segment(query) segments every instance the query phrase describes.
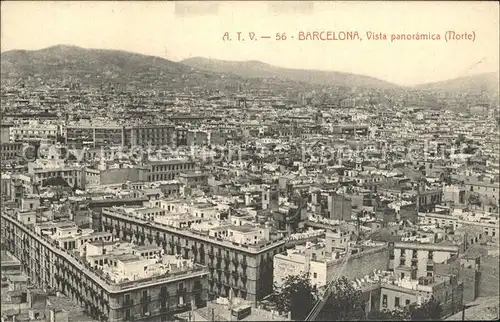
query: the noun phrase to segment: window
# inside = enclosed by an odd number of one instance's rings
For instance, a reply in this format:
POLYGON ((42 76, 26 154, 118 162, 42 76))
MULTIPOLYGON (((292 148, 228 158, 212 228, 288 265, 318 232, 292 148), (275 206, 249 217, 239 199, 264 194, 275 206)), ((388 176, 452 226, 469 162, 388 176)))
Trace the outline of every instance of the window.
POLYGON ((388 295, 384 294, 382 300, 382 306, 383 308, 387 308, 387 296, 388 295))
POLYGON ((394 305, 395 307, 399 307, 400 305, 400 299, 399 297, 395 297, 394 305))
POLYGON ((432 277, 433 276, 433 272, 427 272, 427 277, 432 277))
POLYGON ((433 252, 431 249, 428 253, 428 259, 432 260, 433 258, 433 252))
POLYGON ((400 260, 400 266, 405 266, 405 259, 403 258, 401 259, 400 260))
POLYGON ((130 308, 129 308, 125 310, 125 320, 130 320, 131 314, 130 315, 130 311, 131 313, 130 308))
POLYGON ((317 273, 315 273, 317 272, 313 273, 313 278, 317 278, 317 273))
POLYGON ((405 304, 408 305, 410 304, 410 300, 408 299, 406 299, 405 304))
POLYGON ((401 279, 404 279, 405 275, 405 273, 401 273, 401 279))

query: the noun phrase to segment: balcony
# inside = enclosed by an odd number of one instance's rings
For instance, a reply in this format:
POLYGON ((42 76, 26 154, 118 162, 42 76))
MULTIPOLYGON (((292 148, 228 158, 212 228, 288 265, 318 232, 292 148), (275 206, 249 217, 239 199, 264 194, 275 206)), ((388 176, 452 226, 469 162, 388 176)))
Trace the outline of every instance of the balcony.
POLYGON ((191 294, 196 295, 201 294, 203 291, 203 289, 199 288, 194 288, 191 292, 191 294))

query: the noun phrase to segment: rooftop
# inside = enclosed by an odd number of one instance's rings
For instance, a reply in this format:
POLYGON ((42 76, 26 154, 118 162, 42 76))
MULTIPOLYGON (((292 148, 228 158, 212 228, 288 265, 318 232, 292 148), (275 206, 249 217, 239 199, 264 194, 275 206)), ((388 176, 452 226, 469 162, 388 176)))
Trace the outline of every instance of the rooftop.
POLYGON ((92 267, 89 263, 79 256, 74 253, 65 251, 58 246, 54 244, 53 240, 46 236, 42 236, 34 231, 33 227, 28 227, 24 225, 15 218, 6 214, 2 213, 2 219, 12 221, 21 229, 26 233, 40 240, 45 246, 50 248, 57 254, 73 264, 78 269, 82 271, 93 280, 110 293, 121 293, 139 287, 143 287, 147 285, 155 285, 164 283, 170 281, 181 280, 190 277, 206 275, 208 273, 205 267, 198 265, 194 265, 190 267, 186 267, 182 270, 166 271, 161 274, 149 276, 143 279, 127 280, 117 283, 110 280, 102 271, 92 267))
POLYGON ((266 310, 262 308, 255 307, 252 303, 239 298, 233 298, 231 299, 219 297, 218 299, 207 303, 207 307, 200 308, 192 312, 177 314, 178 317, 183 318, 189 318, 190 315, 195 321, 291 321, 285 316, 280 316, 278 313, 266 310))
MULTIPOLYGON (((195 239, 204 240, 208 240, 212 243, 227 247, 239 249, 241 251, 259 253, 270 248, 273 248, 285 243, 284 238, 280 237, 272 238, 275 236, 270 236, 270 240, 262 240, 254 244, 240 244, 236 242, 218 237, 208 235, 206 231, 182 228, 177 227, 163 223, 142 219, 135 216, 124 211, 119 207, 115 207, 111 208, 103 208, 103 215, 105 216, 118 217, 128 221, 146 225, 150 227, 168 231, 179 234, 185 235, 195 239)), ((212 228, 218 227, 216 225, 212 228)))

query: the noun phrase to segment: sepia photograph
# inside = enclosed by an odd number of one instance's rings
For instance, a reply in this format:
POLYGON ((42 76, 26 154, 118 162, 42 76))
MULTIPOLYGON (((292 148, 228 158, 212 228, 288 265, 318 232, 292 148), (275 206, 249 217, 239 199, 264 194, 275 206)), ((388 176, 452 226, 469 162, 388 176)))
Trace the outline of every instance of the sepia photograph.
POLYGON ((495 321, 499 319, 500 63, 500 4, 495 1, 0 1, 1 90, 0 95, 1 289, 0 322, 313 321, 495 321))

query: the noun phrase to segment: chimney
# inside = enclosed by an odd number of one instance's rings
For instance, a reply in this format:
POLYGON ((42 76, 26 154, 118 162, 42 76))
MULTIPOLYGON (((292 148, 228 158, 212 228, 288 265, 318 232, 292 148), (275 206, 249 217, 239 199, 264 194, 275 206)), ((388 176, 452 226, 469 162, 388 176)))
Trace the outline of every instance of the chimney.
POLYGON ((197 309, 196 304, 196 302, 194 298, 192 298, 191 301, 191 311, 193 311, 197 309))
POLYGON ((250 193, 246 193, 245 196, 245 205, 248 206, 251 204, 251 199, 252 201, 251 195, 250 193))
POLYGON ((311 200, 313 205, 318 205, 320 203, 321 193, 320 191, 313 191, 312 194, 312 200, 311 200))
POLYGON ((334 218, 334 204, 335 192, 331 191, 328 196, 327 202, 329 218, 332 219, 334 218))
POLYGON ((30 289, 27 289, 27 304, 28 308, 32 308, 33 306, 33 299, 32 297, 33 295, 30 289))

